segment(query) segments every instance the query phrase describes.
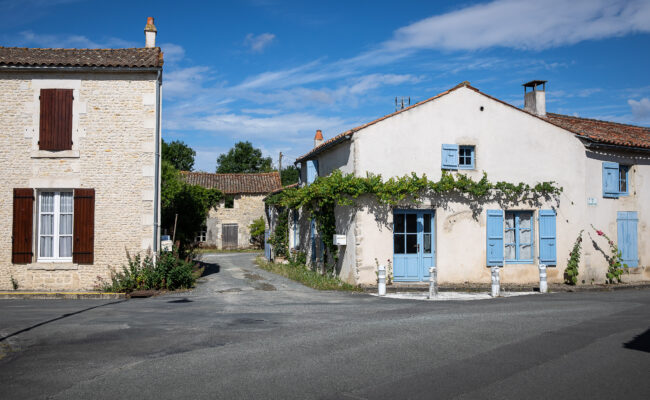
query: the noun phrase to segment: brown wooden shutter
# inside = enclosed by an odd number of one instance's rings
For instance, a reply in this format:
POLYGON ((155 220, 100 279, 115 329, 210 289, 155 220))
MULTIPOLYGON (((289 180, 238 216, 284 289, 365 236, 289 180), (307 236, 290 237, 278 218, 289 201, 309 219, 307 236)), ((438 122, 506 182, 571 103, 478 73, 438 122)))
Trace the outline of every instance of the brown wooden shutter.
POLYGON ((73 89, 41 89, 40 96, 40 120, 39 149, 53 151, 70 150, 72 147, 72 121, 73 93, 73 89))
POLYGON ((21 264, 32 263, 33 251, 32 245, 33 237, 33 215, 34 193, 33 189, 18 189, 14 189, 13 210, 12 252, 12 263, 21 264))
POLYGON ((94 189, 74 189, 74 208, 73 249, 73 262, 81 264, 92 264, 94 261, 94 222, 95 200, 95 193, 94 189))

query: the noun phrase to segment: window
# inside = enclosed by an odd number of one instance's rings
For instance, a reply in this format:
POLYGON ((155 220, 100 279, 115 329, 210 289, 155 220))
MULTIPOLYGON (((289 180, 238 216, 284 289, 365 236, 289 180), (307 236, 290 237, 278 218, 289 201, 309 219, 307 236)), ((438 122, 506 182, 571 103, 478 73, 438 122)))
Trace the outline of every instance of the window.
POLYGON ((224 207, 227 208, 234 208, 234 204, 235 196, 233 195, 226 195, 224 201, 224 207))
POLYGON ((40 94, 39 150, 60 151, 72 149, 73 92, 72 89, 41 89, 40 94))
POLYGON ((630 166, 626 165, 621 165, 614 162, 603 162, 602 170, 603 178, 603 197, 612 198, 616 198, 630 194, 629 193, 629 174, 630 166))
POLYGON ((203 229, 197 233, 195 237, 194 241, 198 243, 205 242, 206 240, 206 232, 205 228, 201 228, 203 229))
POLYGON ((38 200, 38 256, 40 261, 72 261, 73 208, 73 192, 40 192, 38 200))
POLYGON ((474 169, 474 146, 459 146, 459 156, 458 169, 474 169))
POLYGON ((505 256, 506 261, 519 263, 524 262, 533 262, 533 213, 528 211, 522 212, 505 212, 504 236, 505 256))

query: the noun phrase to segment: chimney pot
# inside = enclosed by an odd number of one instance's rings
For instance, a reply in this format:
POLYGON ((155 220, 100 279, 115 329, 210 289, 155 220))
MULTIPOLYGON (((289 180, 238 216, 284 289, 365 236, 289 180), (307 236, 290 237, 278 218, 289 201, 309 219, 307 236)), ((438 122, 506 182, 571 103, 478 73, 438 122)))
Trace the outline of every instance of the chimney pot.
POLYGON ((314 147, 316 147, 323 143, 324 141, 323 137, 322 132, 321 130, 317 130, 314 139, 314 147))
POLYGON ((154 24, 154 17, 147 17, 147 23, 144 30, 145 34, 145 48, 151 48, 156 47, 156 40, 157 30, 154 24))
POLYGON ((542 117, 546 115, 545 94, 545 85, 547 81, 543 80, 534 80, 523 84, 524 88, 525 98, 524 110, 531 113, 542 117), (529 87, 531 90, 527 91, 529 87))

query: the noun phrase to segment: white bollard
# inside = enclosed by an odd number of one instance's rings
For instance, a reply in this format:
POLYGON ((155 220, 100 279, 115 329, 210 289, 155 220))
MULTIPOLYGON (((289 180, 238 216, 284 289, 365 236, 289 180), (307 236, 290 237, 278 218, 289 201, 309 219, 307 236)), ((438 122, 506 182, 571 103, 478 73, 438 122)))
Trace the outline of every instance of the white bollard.
POLYGON ((431 299, 437 296, 438 294, 437 270, 437 268, 435 267, 430 267, 429 270, 429 294, 428 298, 431 299))
POLYGON ((383 297, 386 293, 386 268, 383 264, 378 267, 378 295, 383 297))
POLYGON ((547 282, 547 273, 546 268, 548 267, 544 264, 539 264, 539 268, 540 284, 539 289, 540 287, 540 293, 547 293, 548 289, 547 282))
POLYGON ((491 277, 492 281, 491 290, 491 296, 494 297, 498 297, 500 294, 500 279, 499 272, 500 268, 497 266, 493 266, 495 267, 491 267, 491 277))

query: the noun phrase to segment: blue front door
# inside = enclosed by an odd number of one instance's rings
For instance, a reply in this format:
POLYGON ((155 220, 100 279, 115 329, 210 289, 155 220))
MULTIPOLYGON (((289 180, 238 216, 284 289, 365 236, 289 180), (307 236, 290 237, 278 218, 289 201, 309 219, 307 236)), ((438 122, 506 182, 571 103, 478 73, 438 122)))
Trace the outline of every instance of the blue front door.
POLYGON ((430 210, 400 210, 394 212, 393 232, 394 238, 393 275, 395 281, 422 281, 429 278, 428 268, 435 265, 434 230, 434 212, 430 210))
POLYGON ((622 263, 626 263, 628 267, 638 267, 638 246, 637 229, 638 219, 637 212, 618 212, 617 217, 617 228, 618 244, 622 257, 622 263))

